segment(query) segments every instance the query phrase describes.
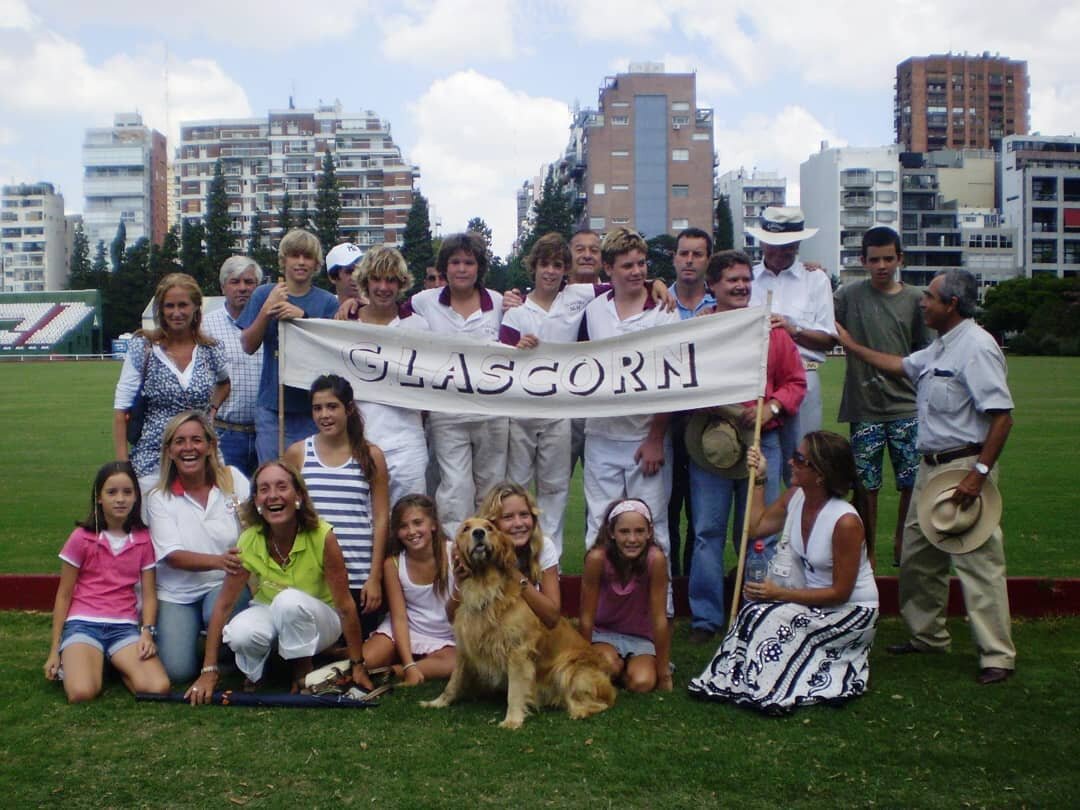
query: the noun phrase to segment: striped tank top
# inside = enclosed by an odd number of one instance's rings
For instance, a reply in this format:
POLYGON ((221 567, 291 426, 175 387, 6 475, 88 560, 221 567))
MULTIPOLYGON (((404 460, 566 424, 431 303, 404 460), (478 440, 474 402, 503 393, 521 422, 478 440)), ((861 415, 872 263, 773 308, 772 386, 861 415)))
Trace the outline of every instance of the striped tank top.
POLYGON ((325 466, 317 455, 314 444, 315 436, 310 436, 305 440, 303 465, 301 472, 316 510, 321 518, 332 525, 343 555, 350 589, 359 589, 366 582, 371 568, 373 549, 373 535, 370 487, 363 471, 355 459, 351 458, 343 465, 336 467, 325 466))

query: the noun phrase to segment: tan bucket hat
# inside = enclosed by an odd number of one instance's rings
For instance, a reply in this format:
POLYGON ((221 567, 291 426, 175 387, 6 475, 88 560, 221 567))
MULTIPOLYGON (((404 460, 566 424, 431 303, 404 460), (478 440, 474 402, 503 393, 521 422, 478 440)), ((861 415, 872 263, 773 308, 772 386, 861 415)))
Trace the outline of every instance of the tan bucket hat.
POLYGON ((728 405, 721 408, 719 413, 707 411, 696 411, 689 420, 685 432, 685 441, 688 453, 697 465, 706 471, 732 479, 748 478, 746 463, 746 450, 753 440, 753 430, 741 427, 740 418, 743 408, 737 405, 728 405))
POLYGON ((921 490, 917 506, 917 514, 921 530, 929 541, 943 550, 953 554, 963 554, 977 549, 987 541, 1000 522, 1002 507, 1001 495, 994 482, 988 478, 984 483, 980 496, 966 509, 961 510, 951 498, 957 485, 969 474, 967 470, 954 468, 934 475, 921 490))

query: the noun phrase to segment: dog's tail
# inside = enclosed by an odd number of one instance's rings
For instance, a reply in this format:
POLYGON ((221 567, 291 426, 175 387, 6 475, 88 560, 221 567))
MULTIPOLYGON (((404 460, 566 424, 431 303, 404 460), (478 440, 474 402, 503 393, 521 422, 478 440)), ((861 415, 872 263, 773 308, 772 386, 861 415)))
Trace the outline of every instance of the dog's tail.
POLYGON ((554 666, 551 673, 551 682, 554 688, 552 697, 559 702, 563 702, 571 718, 580 719, 599 713, 614 705, 616 698, 616 690, 604 667, 604 662, 599 654, 589 648, 566 653, 554 666))

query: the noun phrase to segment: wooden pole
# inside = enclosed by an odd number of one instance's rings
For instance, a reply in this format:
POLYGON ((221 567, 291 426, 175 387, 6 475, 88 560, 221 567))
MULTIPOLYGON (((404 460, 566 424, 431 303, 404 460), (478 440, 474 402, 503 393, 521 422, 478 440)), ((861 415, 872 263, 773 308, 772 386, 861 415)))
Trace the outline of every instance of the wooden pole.
MULTIPOLYGON (((738 609, 743 579, 750 523, 752 500, 754 496, 754 489, 753 482, 757 471, 748 469, 746 506, 744 512, 738 560, 729 616, 728 631, 733 626, 738 609)), ((753 445, 760 453, 760 439, 764 401, 764 397, 758 397, 756 404, 756 411, 753 445)))
POLYGON ((285 399, 283 377, 285 350, 285 331, 283 322, 278 321, 278 405, 278 457, 282 458, 285 453, 285 399))
MULTIPOLYGON (((738 610, 741 593, 750 525, 750 517, 754 494, 753 482, 757 471, 748 469, 746 506, 744 513, 738 560, 729 614, 728 632, 734 624, 738 610)), ((760 388, 762 395, 757 398, 753 442, 753 446, 760 454, 760 441, 763 413, 770 333, 770 321, 772 298, 772 290, 767 296, 763 321, 764 337, 761 354, 761 381, 760 388)))

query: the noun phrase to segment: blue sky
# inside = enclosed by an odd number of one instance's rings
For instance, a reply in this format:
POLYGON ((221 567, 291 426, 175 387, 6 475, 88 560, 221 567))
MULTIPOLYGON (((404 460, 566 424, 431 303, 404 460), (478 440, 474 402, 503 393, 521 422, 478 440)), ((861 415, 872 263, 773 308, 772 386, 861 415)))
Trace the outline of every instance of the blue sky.
POLYGON ((285 107, 292 93, 299 108, 340 99, 346 111, 370 109, 391 122, 395 140, 421 172, 419 187, 430 200, 445 232, 460 229, 471 216, 482 216, 494 229, 496 250, 505 254, 514 238, 514 190, 563 150, 572 103, 594 106, 601 81, 635 61, 663 62, 669 71, 695 71, 698 76, 698 106, 714 106, 719 171, 745 166, 787 174, 790 196, 798 196, 798 166, 826 139, 833 145, 877 145, 892 142, 892 90, 896 63, 914 54, 990 51, 1029 62, 1033 129, 1048 134, 1080 133, 1080 85, 1073 36, 1080 27, 1080 2, 1039 0, 1037 29, 1007 14, 1001 0, 956 0, 948 4, 899 0, 886 4, 841 0, 807 3, 730 0, 488 0, 402 0, 398 3, 193 0, 165 5, 141 0, 0 0, 0 182, 48 180, 61 187, 69 213, 82 210, 80 153, 84 128, 111 124, 113 112, 139 109, 147 123, 174 137, 180 120, 263 115, 267 109, 285 107))

